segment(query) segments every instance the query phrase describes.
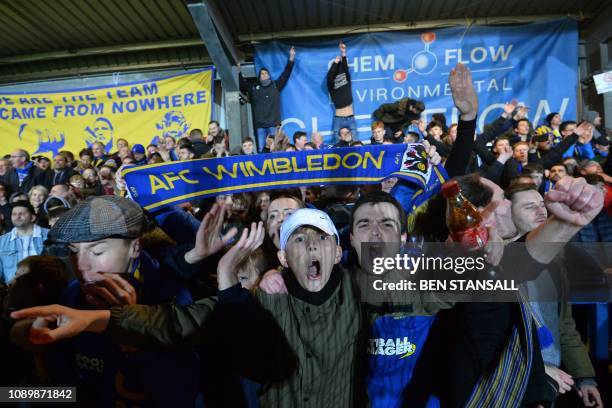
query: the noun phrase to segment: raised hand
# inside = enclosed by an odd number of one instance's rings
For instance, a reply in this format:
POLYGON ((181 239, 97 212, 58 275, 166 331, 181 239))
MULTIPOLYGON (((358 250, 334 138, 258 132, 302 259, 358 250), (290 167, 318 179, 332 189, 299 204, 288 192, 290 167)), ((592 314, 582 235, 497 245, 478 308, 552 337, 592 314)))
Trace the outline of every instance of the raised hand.
POLYGON ((52 343, 59 340, 76 336, 86 331, 98 333, 103 332, 106 328, 110 319, 110 311, 106 310, 90 311, 77 310, 58 305, 50 305, 24 309, 11 313, 12 319, 22 319, 27 318, 34 319, 29 335, 29 341, 34 344, 45 344, 52 343))
POLYGON ((436 146, 432 146, 428 141, 424 140, 422 143, 424 146, 427 153, 428 160, 430 164, 435 166, 436 165, 440 164, 442 159, 441 158, 440 154, 436 151, 436 146))
POLYGON ((512 114, 516 109, 518 105, 518 100, 514 99, 509 102, 504 104, 503 111, 504 111, 503 116, 506 118, 510 118, 512 114))
POLYGON ((231 229, 224 235, 221 234, 226 210, 225 206, 221 206, 214 204, 210 211, 207 213, 201 223, 196 235, 196 240, 194 248, 185 254, 185 260, 187 263, 194 264, 216 253, 228 245, 237 233, 236 227, 231 229))
POLYGON ((603 193, 597 187, 587 184, 584 178, 574 178, 567 175, 557 182, 552 190, 545 194, 545 204, 550 214, 561 220, 573 225, 582 227, 588 224, 598 215, 602 208, 604 203, 603 193))
POLYGON ((417 124, 419 130, 422 134, 426 134, 427 123, 426 122, 424 119, 420 119, 417 124))
POLYGON ((525 106, 519 106, 517 111, 513 118, 513 119, 517 121, 521 119, 526 118, 529 108, 525 106))
POLYGON ((504 146, 504 148, 499 153, 497 159, 500 163, 505 164, 513 155, 512 148, 509 146, 504 146))
POLYGON ((296 53, 295 49, 296 48, 292 46, 290 49, 290 55, 289 57, 290 61, 294 61, 296 53))
POLYGON ((584 121, 577 126, 574 132, 575 134, 579 136, 579 142, 583 144, 590 143, 593 137, 593 126, 588 122, 584 121))
POLYGON ((496 227, 492 226, 487 227, 488 233, 488 239, 484 249, 485 256, 488 263, 494 266, 499 265, 503 257, 504 249, 504 241, 498 233, 496 227))
POLYGON ((250 229, 244 228, 239 241, 219 260, 217 272, 219 290, 224 290, 238 283, 236 275, 236 271, 241 262, 247 258, 257 249, 262 245, 265 236, 265 232, 262 221, 257 224, 252 222, 250 229))
POLYGON ((276 147, 280 147, 284 145, 289 143, 289 140, 287 135, 283 132, 282 127, 278 126, 276 131, 274 139, 274 146, 276 147))
POLYGON ((461 113, 461 119, 467 121, 475 119, 478 111, 478 99, 472 81, 471 71, 464 65, 460 63, 451 71, 449 77, 449 82, 454 103, 457 108, 461 113))
POLYGON ((287 289, 283 279, 282 275, 277 269, 272 269, 264 274, 258 286, 263 291, 268 294, 280 294, 287 293, 287 289))
POLYGON ((130 165, 121 165, 115 174, 115 182, 118 189, 123 191, 127 189, 125 179, 122 174, 122 172, 125 168, 130 167, 132 166, 130 165))
POLYGON ((342 42, 339 43, 339 48, 343 57, 346 56, 346 49, 347 49, 346 45, 342 42))

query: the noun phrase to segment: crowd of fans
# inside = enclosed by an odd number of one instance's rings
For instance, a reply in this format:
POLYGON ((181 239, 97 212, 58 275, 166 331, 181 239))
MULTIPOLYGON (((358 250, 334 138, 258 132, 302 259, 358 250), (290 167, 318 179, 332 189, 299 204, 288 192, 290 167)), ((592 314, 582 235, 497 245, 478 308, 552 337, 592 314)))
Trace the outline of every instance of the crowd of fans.
POLYGON ((460 65, 449 75, 453 101, 461 115, 458 123, 449 124, 437 113, 429 123, 421 119, 425 103, 407 98, 381 106, 373 114, 371 140, 362 143, 357 137, 344 44, 340 45, 341 54, 331 66, 326 80, 335 107, 333 144, 325 145, 320 134, 297 131, 290 137, 281 130, 279 92, 289 79, 295 55, 294 49, 279 81, 262 68, 256 84, 240 83, 253 100, 257 138, 245 137, 239 149, 230 150, 228 133, 212 120, 206 133, 196 128, 177 140, 168 136, 155 145, 130 144, 125 138, 116 140, 115 151, 107 152, 99 141, 78 152, 61 151, 54 157, 33 157, 21 148, 0 159, 0 295, 3 319, 0 328, 0 353, 7 369, 0 370, 0 385, 77 385, 79 402, 85 406, 109 406, 118 402, 149 406, 315 406, 319 407, 378 406, 477 406, 550 406, 564 393, 568 404, 603 407, 589 355, 575 327, 569 302, 531 302, 529 318, 520 318, 521 303, 448 303, 409 298, 404 305, 370 304, 360 295, 359 276, 366 271, 362 243, 444 242, 449 235, 445 225, 445 204, 439 195, 432 196, 426 209, 415 215, 402 196, 403 181, 394 178, 370 185, 330 185, 227 195, 195 201, 149 214, 128 198, 121 170, 126 166, 219 157, 385 144, 424 143, 430 165, 441 164, 487 220, 491 244, 484 248, 493 269, 501 264, 509 274, 519 256, 542 277, 552 268, 568 268, 545 244, 551 242, 612 242, 612 161, 608 159, 609 139, 597 114, 589 111, 582 122, 551 112, 540 125, 528 120, 529 108, 507 101, 501 115, 476 134, 477 98, 468 69, 460 65), (526 242, 525 252, 518 254, 502 248, 509 242, 526 242), (401 342, 418 326, 424 335, 420 341, 401 342), (541 322, 553 340, 544 342, 534 323, 541 322), (528 355, 515 350, 513 340, 536 350, 528 355), (518 339, 512 333, 525 326, 530 337, 518 339), (417 352, 401 357, 415 344, 417 352), (506 360, 518 362, 514 369, 506 360))

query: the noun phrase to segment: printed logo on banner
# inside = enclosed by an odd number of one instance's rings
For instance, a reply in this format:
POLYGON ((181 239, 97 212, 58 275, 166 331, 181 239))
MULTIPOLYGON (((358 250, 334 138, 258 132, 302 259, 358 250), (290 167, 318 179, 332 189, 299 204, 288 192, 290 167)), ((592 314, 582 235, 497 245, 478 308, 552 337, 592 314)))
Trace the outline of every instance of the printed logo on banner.
POLYGON ((414 175, 425 180, 428 180, 431 174, 431 166, 428 165, 427 154, 423 145, 419 144, 408 144, 402 158, 402 163, 399 171, 403 173, 414 175))
POLYGON ((430 44, 435 41, 436 35, 434 32, 429 32, 421 34, 421 40, 424 45, 424 49, 416 53, 411 60, 411 67, 408 69, 398 69, 394 72, 393 76, 394 82, 401 83, 407 79, 409 74, 414 72, 419 75, 426 75, 431 73, 437 66, 437 58, 435 54, 429 50, 430 44))

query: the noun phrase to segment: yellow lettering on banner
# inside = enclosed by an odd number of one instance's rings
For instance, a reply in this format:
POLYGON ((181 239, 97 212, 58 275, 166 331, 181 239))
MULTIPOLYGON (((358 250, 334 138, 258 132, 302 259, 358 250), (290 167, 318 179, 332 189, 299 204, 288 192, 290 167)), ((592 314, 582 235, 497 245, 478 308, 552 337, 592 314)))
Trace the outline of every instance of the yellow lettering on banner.
POLYGON ((233 178, 237 178, 237 167, 238 169, 237 163, 234 163, 232 169, 231 173, 226 169, 224 165, 220 164, 217 167, 217 172, 215 173, 211 171, 208 167, 202 167, 203 171, 214 177, 218 180, 222 180, 223 176, 223 173, 227 174, 229 177, 233 178))
POLYGON ((307 169, 311 171, 322 170, 322 163, 320 162, 315 162, 315 159, 321 159, 323 155, 310 155, 308 156, 307 157, 307 169))
POLYGON ((238 165, 241 171, 244 176, 252 176, 252 174, 250 174, 246 171, 245 167, 245 163, 243 162, 239 162, 238 165))
POLYGON ((363 161, 363 169, 367 168, 367 162, 369 158, 372 163, 377 169, 381 169, 382 167, 382 162, 384 155, 385 151, 380 151, 377 159, 375 159, 371 153, 372 152, 365 152, 364 158, 363 161))
POLYGON ((178 174, 181 179, 182 180, 187 183, 190 184, 197 184, 200 182, 197 180, 190 179, 185 176, 185 174, 189 173, 189 170, 185 170, 187 169, 180 171, 178 174))
POLYGON ((354 169, 358 167, 362 164, 363 159, 361 155, 355 152, 350 152, 342 158, 342 166, 348 169, 354 169), (351 157, 355 157, 359 160, 354 164, 349 164, 347 160, 351 157))
POLYGON ((150 182, 151 188, 151 194, 155 194, 157 190, 161 189, 168 190, 170 189, 161 179, 154 175, 149 175, 150 182))
POLYGON ((303 172, 309 170, 306 168, 299 168, 297 162, 296 157, 292 157, 291 160, 294 173, 295 172, 303 172))
POLYGON ((326 170, 334 170, 339 168, 341 163, 341 159, 339 155, 337 154, 326 154, 324 157, 324 162, 323 169, 326 170), (331 165, 329 159, 335 159, 335 164, 331 165))
POLYGON ((289 159, 285 158, 274 158, 273 160, 274 170, 276 174, 280 174, 289 173, 292 171, 289 159))
POLYGON ((253 176, 255 171, 258 175, 272 174, 272 163, 270 159, 265 159, 264 161, 261 169, 258 169, 253 161, 247 161, 245 164, 246 169, 249 174, 249 175, 253 176))
POLYGON ((169 172, 167 173, 162 173, 162 175, 165 179, 169 187, 172 189, 174 188, 174 181, 177 181, 181 179, 181 177, 175 175, 174 172, 169 172))

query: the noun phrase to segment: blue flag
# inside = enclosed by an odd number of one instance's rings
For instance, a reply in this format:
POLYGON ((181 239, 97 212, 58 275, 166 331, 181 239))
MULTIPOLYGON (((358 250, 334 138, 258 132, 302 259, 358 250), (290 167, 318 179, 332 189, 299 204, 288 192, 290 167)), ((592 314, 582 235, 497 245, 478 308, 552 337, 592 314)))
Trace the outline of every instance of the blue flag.
MULTIPOLYGON (((575 120, 577 112, 578 60, 578 26, 576 21, 568 18, 528 24, 501 26, 470 26, 436 29, 422 32, 414 31, 382 32, 343 36, 342 40, 347 46, 347 59, 352 85, 353 106, 360 140, 370 139, 372 114, 381 104, 394 102, 405 97, 423 101, 426 107, 425 119, 430 120, 433 113, 444 113, 448 123, 457 123, 459 114, 453 106, 448 80, 449 72, 458 63, 464 63, 471 71, 480 106, 478 130, 501 114, 504 103, 514 99, 530 107, 529 118, 536 126, 551 112, 559 112, 563 120, 575 120)), ((339 39, 272 41, 255 45, 255 63, 257 70, 265 66, 274 78, 278 77, 285 67, 291 45, 295 46, 297 54, 291 76, 281 93, 281 114, 284 132, 291 135, 294 131, 321 132, 327 144, 336 139, 331 133, 334 110, 326 85, 326 74, 331 63, 340 53, 338 47, 339 39)))

